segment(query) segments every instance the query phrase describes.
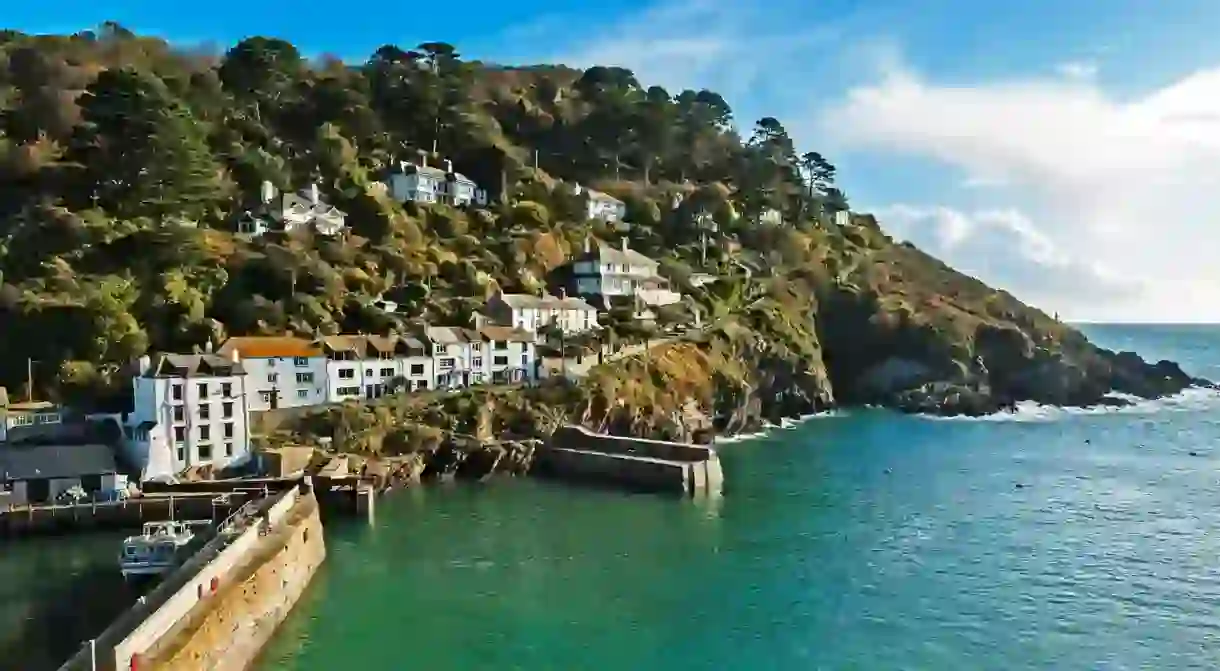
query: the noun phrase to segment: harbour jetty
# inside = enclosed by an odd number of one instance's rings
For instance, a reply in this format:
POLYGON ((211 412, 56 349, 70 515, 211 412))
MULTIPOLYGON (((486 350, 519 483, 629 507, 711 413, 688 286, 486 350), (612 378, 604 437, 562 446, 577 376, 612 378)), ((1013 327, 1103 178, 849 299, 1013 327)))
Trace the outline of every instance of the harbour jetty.
POLYGON ((263 498, 248 502, 221 523, 214 538, 94 639, 89 641, 61 667, 59 671, 111 671, 143 669, 201 669, 234 670, 247 668, 294 605, 327 555, 318 505, 311 480, 303 478, 290 487, 263 498))
POLYGON ((723 474, 719 458, 714 448, 709 446, 602 434, 577 425, 565 425, 555 432, 547 443, 540 448, 534 468, 539 476, 607 484, 635 490, 691 496, 719 496, 723 490, 723 474))

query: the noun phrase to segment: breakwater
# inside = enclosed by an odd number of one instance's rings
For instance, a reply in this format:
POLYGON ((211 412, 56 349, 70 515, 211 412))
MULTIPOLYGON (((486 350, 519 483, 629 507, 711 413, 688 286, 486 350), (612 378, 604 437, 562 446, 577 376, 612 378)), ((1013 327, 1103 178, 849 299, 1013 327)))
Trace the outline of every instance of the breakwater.
POLYGON ((306 587, 326 554, 318 505, 308 480, 272 496, 248 503, 223 522, 215 537, 107 628, 102 634, 86 643, 78 653, 60 667, 60 671, 115 671, 131 669, 199 669, 238 670, 247 668, 306 587))
POLYGON ((717 451, 709 446, 600 434, 581 426, 569 425, 560 428, 540 450, 534 467, 540 476, 567 480, 606 484, 635 490, 693 496, 719 496, 723 490, 723 473, 717 451))

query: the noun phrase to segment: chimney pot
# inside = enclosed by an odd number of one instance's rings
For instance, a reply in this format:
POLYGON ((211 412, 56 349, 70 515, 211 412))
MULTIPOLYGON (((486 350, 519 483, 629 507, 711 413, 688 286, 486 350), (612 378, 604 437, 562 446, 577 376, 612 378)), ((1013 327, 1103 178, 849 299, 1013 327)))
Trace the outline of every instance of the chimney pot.
POLYGON ((147 374, 151 366, 151 357, 147 355, 142 355, 138 360, 139 375, 147 374))
POLYGON ((318 184, 314 182, 310 184, 308 193, 311 204, 316 205, 319 203, 320 197, 318 184))
POLYGON ((624 252, 628 251, 628 239, 624 236, 621 240, 621 250, 624 252))
POLYGON ((261 201, 265 204, 269 204, 275 197, 275 187, 270 181, 264 180, 261 185, 260 194, 261 201))
POLYGON ((452 173, 453 171, 452 162, 447 159, 443 162, 445 163, 446 173, 452 173))

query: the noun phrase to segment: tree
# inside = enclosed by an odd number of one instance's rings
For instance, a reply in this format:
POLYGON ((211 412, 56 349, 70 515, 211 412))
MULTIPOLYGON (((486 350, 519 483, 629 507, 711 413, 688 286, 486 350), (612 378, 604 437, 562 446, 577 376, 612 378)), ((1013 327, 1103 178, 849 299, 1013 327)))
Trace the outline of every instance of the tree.
POLYGON ((78 133, 72 155, 83 168, 86 188, 96 203, 112 213, 126 217, 144 216, 159 219, 169 216, 179 216, 199 220, 227 196, 228 182, 209 148, 205 129, 193 119, 185 105, 173 98, 159 79, 127 69, 104 71, 80 98, 84 124, 78 133))
POLYGON ((282 101, 299 75, 302 65, 300 54, 292 44, 280 39, 260 37, 253 37, 243 40, 227 52, 219 70, 219 76, 226 89, 239 99, 251 102, 254 106, 255 118, 261 120, 263 108, 269 104, 273 107, 282 101))

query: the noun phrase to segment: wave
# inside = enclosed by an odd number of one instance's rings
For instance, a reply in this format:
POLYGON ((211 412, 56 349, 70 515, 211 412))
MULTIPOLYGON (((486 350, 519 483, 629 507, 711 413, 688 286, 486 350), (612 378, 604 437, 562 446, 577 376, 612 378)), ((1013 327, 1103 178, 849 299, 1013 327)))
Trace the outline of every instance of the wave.
POLYGON ((1075 416, 1106 415, 1144 416, 1170 412, 1196 412, 1220 407, 1220 390, 1206 388, 1192 387, 1172 396, 1151 400, 1124 394, 1111 394, 1107 398, 1128 401, 1130 405, 1118 406, 1099 406, 1079 408, 1042 405, 1035 402, 1022 402, 1017 404, 1015 411, 998 413, 977 417, 948 417, 924 415, 918 417, 932 421, 1018 422, 1052 422, 1075 416))
POLYGON ((714 445, 723 445, 750 441, 765 438, 776 430, 792 430, 813 419, 834 417, 840 415, 839 411, 832 410, 804 415, 795 419, 783 418, 779 425, 764 421, 762 430, 755 432, 734 434, 730 436, 715 436, 714 445))

